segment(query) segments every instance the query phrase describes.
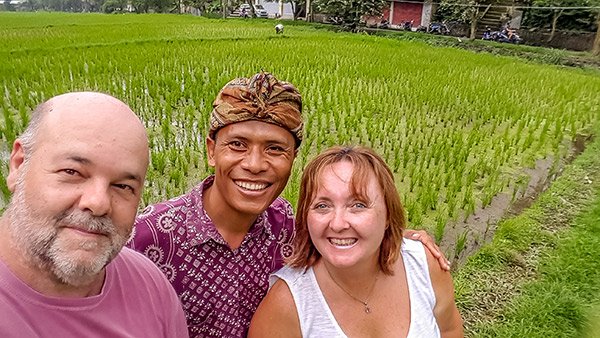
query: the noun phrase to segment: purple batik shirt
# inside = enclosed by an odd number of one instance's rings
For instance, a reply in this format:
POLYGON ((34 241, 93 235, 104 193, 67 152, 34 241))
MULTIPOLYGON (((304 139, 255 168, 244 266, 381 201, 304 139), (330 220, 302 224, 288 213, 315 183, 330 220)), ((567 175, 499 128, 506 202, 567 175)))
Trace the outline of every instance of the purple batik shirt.
POLYGON ((150 258, 165 274, 175 289, 183 305, 187 320, 190 337, 245 337, 253 314, 268 290, 268 276, 283 266, 283 260, 292 254, 291 242, 294 236, 294 216, 290 204, 282 198, 277 198, 268 209, 259 216, 248 232, 239 248, 231 250, 204 209, 202 199, 203 191, 213 184, 214 177, 210 176, 188 193, 174 199, 147 207, 137 218, 132 238, 128 246, 150 258))

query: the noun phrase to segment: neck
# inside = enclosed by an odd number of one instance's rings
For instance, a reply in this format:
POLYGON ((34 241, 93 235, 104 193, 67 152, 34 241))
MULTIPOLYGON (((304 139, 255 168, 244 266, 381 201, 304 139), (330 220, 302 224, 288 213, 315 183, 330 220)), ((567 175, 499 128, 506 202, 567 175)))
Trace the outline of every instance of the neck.
POLYGON ((322 267, 325 271, 325 275, 329 278, 331 287, 338 290, 338 294, 345 294, 342 298, 352 299, 353 302, 358 302, 364 307, 363 310, 366 314, 371 314, 371 309, 370 303, 380 272, 378 265, 372 273, 363 273, 356 270, 348 269, 342 274, 338 273, 337 277, 331 270, 332 266, 323 261, 322 267), (352 275, 350 275, 348 270, 352 270, 352 275))
POLYGON ((23 279, 20 279, 33 289, 46 296, 61 298, 82 298, 95 296, 100 294, 105 280, 106 272, 104 268, 92 281, 84 285, 76 286, 66 284, 59 281, 53 276, 50 276, 47 272, 45 278, 39 278, 40 274, 41 273, 29 275, 35 278, 33 279, 29 279, 29 283, 23 279))
POLYGON ((0 259, 15 276, 15 277, 35 291, 45 296, 64 298, 78 298, 94 296, 100 294, 104 284, 105 274, 104 268, 95 278, 85 285, 79 286, 74 286, 63 283, 56 278, 49 270, 40 268, 37 264, 33 263, 33 259, 27 258, 28 253, 25 249, 15 245, 7 225, 6 215, 0 219, 0 228, 6 234, 0 237, 0 259))
POLYGON ((218 198, 214 198, 214 186, 209 186, 203 193, 203 205, 206 212, 223 238, 227 242, 231 249, 235 249, 239 247, 252 225, 257 219, 258 215, 250 214, 242 214, 229 209, 224 202, 218 200, 218 198))
POLYGON ((321 259, 320 264, 325 274, 337 284, 349 291, 355 290, 358 291, 370 288, 374 281, 381 272, 381 270, 378 265, 372 265, 362 268, 358 268, 354 267, 341 269, 337 268, 321 259))

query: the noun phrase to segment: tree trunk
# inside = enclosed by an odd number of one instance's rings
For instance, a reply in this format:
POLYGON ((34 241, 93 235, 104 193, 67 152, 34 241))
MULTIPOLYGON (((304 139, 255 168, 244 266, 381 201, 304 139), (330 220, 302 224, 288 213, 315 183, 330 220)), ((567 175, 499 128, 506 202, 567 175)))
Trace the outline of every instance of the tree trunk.
POLYGON ((480 20, 485 16, 491 7, 491 4, 488 5, 484 11, 480 13, 479 8, 479 3, 476 3, 477 8, 474 14, 471 19, 470 34, 470 39, 475 39, 476 37, 477 26, 479 21, 480 20))
POLYGON ((224 20, 227 16, 227 0, 223 0, 221 1, 222 11, 222 17, 224 20))
POLYGON ((561 10, 557 12, 556 9, 553 14, 552 26, 550 36, 547 41, 548 43, 552 41, 554 37, 556 31, 557 21, 558 19, 562 14, 564 10, 562 8, 561 10))
POLYGON ((597 23, 596 21, 597 27, 597 29, 595 39, 593 44, 592 53, 595 56, 600 56, 600 9, 597 16, 597 23))
POLYGON ((476 37, 476 32, 478 20, 479 8, 479 4, 477 3, 475 3, 476 8, 471 17, 470 30, 470 39, 475 39, 476 37))

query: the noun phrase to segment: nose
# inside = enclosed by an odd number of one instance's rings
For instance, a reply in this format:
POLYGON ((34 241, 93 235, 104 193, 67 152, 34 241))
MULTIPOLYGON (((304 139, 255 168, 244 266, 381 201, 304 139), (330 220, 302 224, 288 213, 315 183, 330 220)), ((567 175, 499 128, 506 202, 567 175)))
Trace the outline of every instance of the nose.
POLYGON ((242 168, 249 171, 253 173, 258 173, 262 171, 266 170, 268 164, 266 158, 263 153, 260 149, 250 148, 244 155, 244 157, 241 163, 242 168))
POLYGON ((344 210, 342 209, 337 209, 333 214, 332 212, 332 217, 330 220, 329 224, 329 228, 336 232, 340 232, 349 228, 350 227, 350 223, 346 220, 345 214, 346 214, 344 210))
POLYGON ((85 211, 89 211, 94 216, 105 216, 110 212, 111 206, 110 185, 99 181, 94 182, 89 182, 84 186, 82 188, 81 195, 79 201, 79 209, 85 211))

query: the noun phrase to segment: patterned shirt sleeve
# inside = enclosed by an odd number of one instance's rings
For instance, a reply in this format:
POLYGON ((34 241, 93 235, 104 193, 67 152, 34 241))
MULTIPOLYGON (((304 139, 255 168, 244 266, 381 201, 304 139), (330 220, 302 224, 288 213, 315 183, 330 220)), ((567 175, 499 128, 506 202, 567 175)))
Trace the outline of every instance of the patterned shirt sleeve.
POLYGON ((276 250, 271 268, 271 274, 283 267, 285 259, 289 258, 293 252, 293 247, 292 243, 295 237, 295 227, 294 212, 290 203, 282 198, 278 198, 272 205, 272 209, 277 210, 277 214, 270 217, 269 221, 270 225, 277 242, 276 250))

